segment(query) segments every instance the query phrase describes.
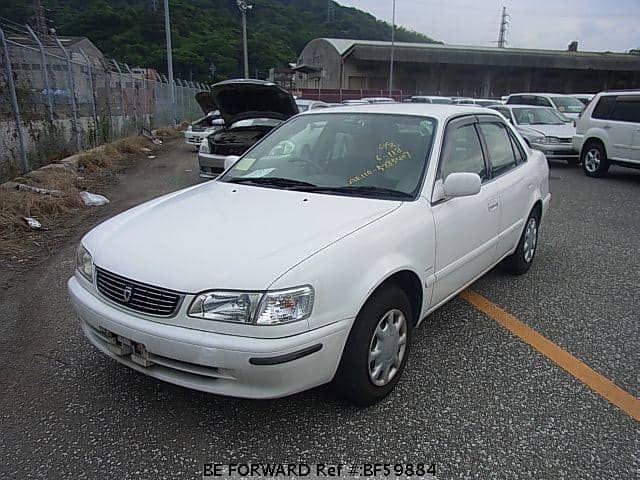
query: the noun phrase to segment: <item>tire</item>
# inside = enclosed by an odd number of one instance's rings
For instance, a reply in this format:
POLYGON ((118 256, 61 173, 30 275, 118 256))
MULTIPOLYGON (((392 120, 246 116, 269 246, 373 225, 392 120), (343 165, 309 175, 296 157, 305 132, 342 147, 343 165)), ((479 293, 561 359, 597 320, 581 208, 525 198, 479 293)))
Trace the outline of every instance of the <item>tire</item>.
POLYGON ((576 166, 580 164, 580 159, 578 158, 570 158, 566 159, 568 165, 572 166, 576 166))
POLYGON ((610 166, 604 146, 598 142, 589 142, 583 148, 581 154, 582 167, 585 174, 590 177, 600 178, 606 175, 610 166))
POLYGON ((522 234, 520 238, 515 252, 511 255, 505 258, 502 263, 503 268, 509 273, 516 275, 521 275, 527 272, 530 268, 534 260, 538 242, 538 234, 540 222, 540 215, 536 209, 529 215, 522 234), (534 243, 531 249, 531 242, 534 243))
POLYGON ((367 406, 375 404, 390 394, 402 376, 410 351, 414 321, 410 304, 405 292, 393 284, 379 288, 365 304, 358 315, 348 337, 336 375, 333 382, 333 387, 337 395, 350 404, 358 406, 367 406), (395 351, 400 360, 399 364, 390 359, 395 351), (404 317, 404 329, 402 329, 400 315, 404 317), (373 360, 374 350, 381 352, 373 360), (385 381, 384 371, 388 371, 388 376, 385 381), (384 322, 386 317, 386 328, 384 322))

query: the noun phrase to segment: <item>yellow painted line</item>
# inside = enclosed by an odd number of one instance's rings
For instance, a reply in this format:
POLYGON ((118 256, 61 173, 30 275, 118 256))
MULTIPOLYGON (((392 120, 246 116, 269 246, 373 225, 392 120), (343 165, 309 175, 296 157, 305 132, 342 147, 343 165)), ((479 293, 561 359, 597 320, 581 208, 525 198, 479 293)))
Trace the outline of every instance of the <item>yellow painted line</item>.
POLYGON ((594 370, 574 356, 522 322, 513 315, 505 311, 483 296, 470 290, 465 290, 459 296, 464 299, 559 366, 586 385, 592 390, 628 414, 636 420, 640 422, 640 399, 636 398, 594 370))

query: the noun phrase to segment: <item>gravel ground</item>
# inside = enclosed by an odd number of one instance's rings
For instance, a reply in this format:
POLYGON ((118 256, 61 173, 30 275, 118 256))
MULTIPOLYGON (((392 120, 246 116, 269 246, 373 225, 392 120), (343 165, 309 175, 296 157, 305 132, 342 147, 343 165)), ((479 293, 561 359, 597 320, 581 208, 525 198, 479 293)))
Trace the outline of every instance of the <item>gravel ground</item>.
MULTIPOLYGON (((356 409, 339 404, 326 386, 276 401, 250 401, 207 395, 157 381, 122 367, 98 352, 85 341, 67 300, 66 281, 72 271, 75 242, 95 223, 140 202, 198 181, 195 155, 189 147, 176 143, 166 152, 130 171, 110 192, 111 205, 94 211, 57 253, 18 278, 0 294, 0 478, 199 478, 204 462, 416 462, 437 463, 439 478, 637 478, 640 461, 640 428, 637 422, 462 300, 457 298, 430 316, 418 329, 405 376, 392 396, 370 409, 356 409)), ((472 287, 633 394, 638 397, 640 282, 637 253, 640 249, 640 172, 613 168, 610 178, 595 181, 561 164, 552 164, 552 211, 544 223, 536 263, 529 274, 515 279, 495 270, 472 287)))

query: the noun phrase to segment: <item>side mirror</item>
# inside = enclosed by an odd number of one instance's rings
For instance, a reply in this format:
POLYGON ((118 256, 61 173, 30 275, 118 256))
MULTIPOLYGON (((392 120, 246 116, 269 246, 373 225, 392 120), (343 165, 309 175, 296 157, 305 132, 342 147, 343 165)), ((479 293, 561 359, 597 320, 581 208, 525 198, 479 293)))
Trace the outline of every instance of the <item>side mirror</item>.
POLYGON ((240 157, 236 155, 230 155, 226 157, 225 156, 224 165, 224 169, 227 170, 233 166, 237 161, 240 157))
POLYGON ((478 174, 466 172, 456 172, 448 175, 445 180, 443 187, 445 196, 450 197, 457 197, 472 196, 478 194, 481 188, 481 179, 478 174))

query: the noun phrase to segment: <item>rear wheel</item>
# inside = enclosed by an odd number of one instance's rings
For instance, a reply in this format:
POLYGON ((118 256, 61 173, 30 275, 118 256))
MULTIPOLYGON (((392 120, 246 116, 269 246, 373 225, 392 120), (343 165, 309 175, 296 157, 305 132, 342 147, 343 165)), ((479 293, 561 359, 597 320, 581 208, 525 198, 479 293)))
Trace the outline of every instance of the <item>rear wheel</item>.
POLYGON ((413 325, 412 310, 406 294, 395 285, 382 286, 366 303, 358 315, 348 338, 333 385, 337 394, 349 403, 360 406, 372 405, 386 397, 396 386, 404 370, 410 349, 413 325))
POLYGON ((610 165, 603 145, 597 142, 589 142, 583 149, 581 155, 583 170, 587 176, 599 178, 605 176, 609 169, 610 165))
POLYGON ((516 275, 521 275, 527 272, 530 268, 534 259, 538 242, 538 232, 540 220, 540 215, 538 210, 534 210, 530 215, 526 222, 525 227, 518 244, 516 251, 511 255, 503 260, 503 267, 510 273, 516 275))

